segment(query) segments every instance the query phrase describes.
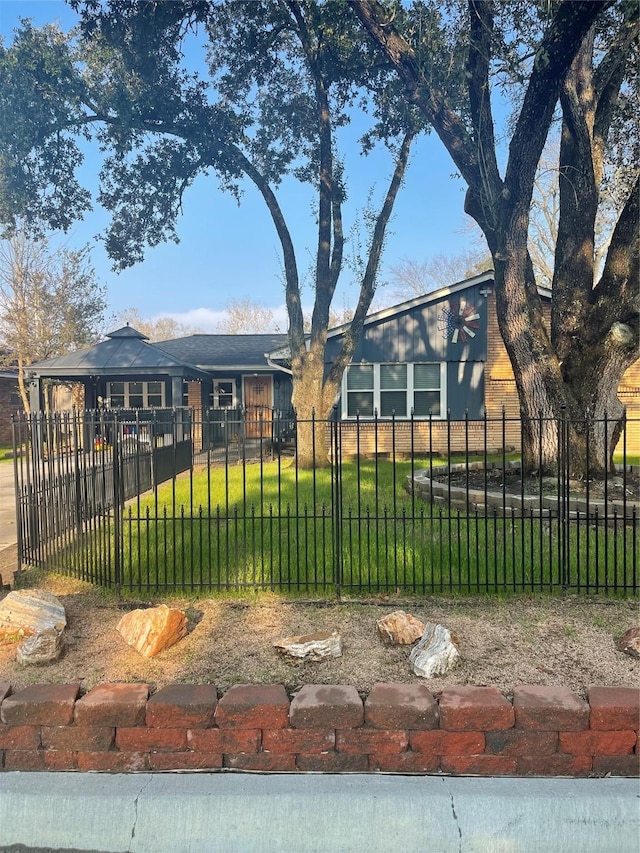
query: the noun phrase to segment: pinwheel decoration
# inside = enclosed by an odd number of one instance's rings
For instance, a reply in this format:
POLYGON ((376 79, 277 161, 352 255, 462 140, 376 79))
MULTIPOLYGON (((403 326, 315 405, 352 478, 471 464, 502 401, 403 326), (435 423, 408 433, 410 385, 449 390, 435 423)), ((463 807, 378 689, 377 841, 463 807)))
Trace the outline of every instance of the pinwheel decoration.
POLYGON ((463 298, 458 302, 451 300, 445 304, 441 313, 438 318, 438 329, 443 333, 443 337, 455 344, 459 342, 464 343, 476 336, 476 332, 480 325, 480 316, 474 305, 468 305, 463 298))

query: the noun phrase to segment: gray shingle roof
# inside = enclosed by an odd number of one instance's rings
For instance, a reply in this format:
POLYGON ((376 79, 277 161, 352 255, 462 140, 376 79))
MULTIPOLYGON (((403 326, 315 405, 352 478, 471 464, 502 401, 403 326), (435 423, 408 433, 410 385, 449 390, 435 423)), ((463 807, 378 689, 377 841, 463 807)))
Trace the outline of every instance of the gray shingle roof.
POLYGON ((231 335, 205 334, 195 334, 186 337, 159 342, 157 346, 166 352, 182 361, 210 369, 218 367, 226 368, 237 367, 256 369, 268 369, 269 365, 264 354, 285 346, 289 337, 285 334, 231 335))

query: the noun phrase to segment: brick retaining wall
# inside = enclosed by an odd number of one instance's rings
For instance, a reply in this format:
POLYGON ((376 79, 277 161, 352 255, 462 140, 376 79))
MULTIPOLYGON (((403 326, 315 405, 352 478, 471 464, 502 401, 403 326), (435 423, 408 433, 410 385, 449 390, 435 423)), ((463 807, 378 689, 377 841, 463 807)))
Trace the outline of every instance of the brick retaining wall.
POLYGON ((592 687, 586 701, 562 687, 526 686, 514 688, 512 701, 490 687, 449 687, 436 697, 422 684, 376 684, 364 702, 354 687, 341 685, 306 685, 290 701, 282 685, 236 685, 219 699, 214 685, 172 684, 149 696, 148 684, 101 684, 81 697, 78 685, 33 685, 13 693, 9 684, 0 684, 0 768, 7 770, 160 771, 229 768, 254 771, 387 772, 538 776, 639 776, 640 689, 621 687, 592 687))

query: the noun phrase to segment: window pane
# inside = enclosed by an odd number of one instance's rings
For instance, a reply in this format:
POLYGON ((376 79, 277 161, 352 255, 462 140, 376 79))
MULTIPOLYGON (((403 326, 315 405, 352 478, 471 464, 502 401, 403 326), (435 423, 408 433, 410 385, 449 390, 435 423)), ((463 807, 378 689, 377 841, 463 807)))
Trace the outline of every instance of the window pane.
POLYGON ((380 367, 380 385, 381 389, 404 389, 407 385, 407 364, 382 364, 380 367))
POLYGON ((416 391, 414 395, 414 415, 418 417, 431 415, 436 416, 440 416, 441 412, 440 391, 416 391))
POLYGON ((158 381, 148 382, 148 394, 156 396, 157 395, 162 395, 162 383, 158 381))
POLYGON ((142 382, 129 382, 129 395, 128 408, 144 408, 144 387, 142 382))
POLYGON ((348 409, 347 416, 354 417, 359 414, 364 417, 373 417, 373 392, 364 392, 351 392, 347 394, 348 409))
POLYGON ((381 417, 390 417, 395 413, 396 416, 405 417, 407 413, 406 404, 406 391, 385 391, 380 394, 381 417))
POLYGON ((124 395, 124 382, 110 382, 109 385, 109 396, 118 395, 124 395))
POLYGON ((124 394, 112 394, 110 398, 110 404, 111 408, 124 408, 124 394))
POLYGON ((414 364, 414 387, 418 389, 436 389, 440 388, 440 364, 414 364))
POLYGON ((368 390, 373 389, 373 365, 353 365, 348 368, 347 379, 347 390, 368 390))

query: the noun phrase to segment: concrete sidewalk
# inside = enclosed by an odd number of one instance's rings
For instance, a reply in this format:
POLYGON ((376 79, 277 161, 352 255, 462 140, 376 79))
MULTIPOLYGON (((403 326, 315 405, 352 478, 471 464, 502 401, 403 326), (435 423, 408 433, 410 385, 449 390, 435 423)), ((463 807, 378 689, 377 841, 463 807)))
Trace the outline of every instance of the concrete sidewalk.
POLYGON ((488 853, 606 853, 638 853, 640 835, 639 780, 614 778, 590 780, 424 777, 354 775, 162 774, 111 775, 56 773, 0 773, 0 851, 67 850, 143 853, 280 853, 352 853, 400 850, 404 853, 461 853, 481 851, 488 853))

